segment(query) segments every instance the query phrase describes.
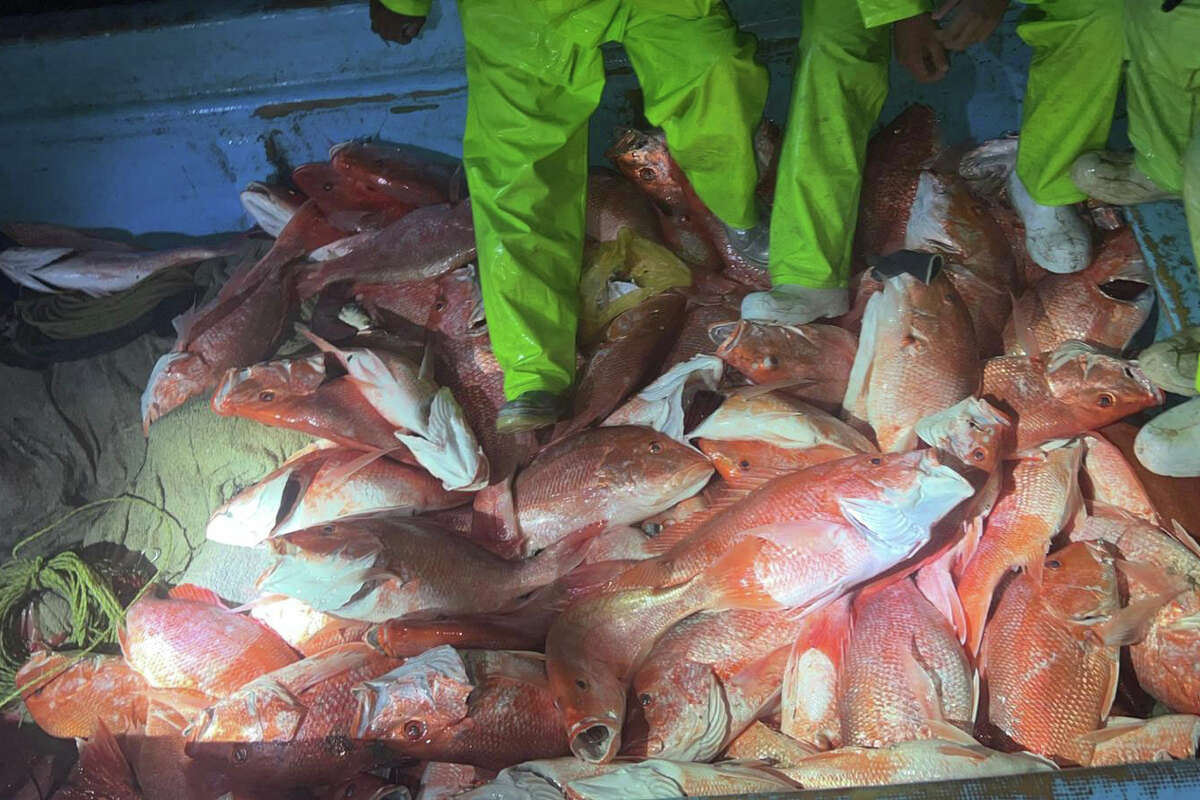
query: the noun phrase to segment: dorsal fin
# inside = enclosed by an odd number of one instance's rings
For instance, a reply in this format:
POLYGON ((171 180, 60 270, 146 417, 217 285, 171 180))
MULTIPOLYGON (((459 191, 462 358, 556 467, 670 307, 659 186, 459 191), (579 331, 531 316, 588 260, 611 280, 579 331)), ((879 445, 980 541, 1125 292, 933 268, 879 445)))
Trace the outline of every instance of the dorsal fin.
POLYGON ((172 599, 190 601, 219 607, 227 610, 228 608, 217 593, 210 589, 191 583, 184 583, 171 588, 168 592, 168 596, 172 599))

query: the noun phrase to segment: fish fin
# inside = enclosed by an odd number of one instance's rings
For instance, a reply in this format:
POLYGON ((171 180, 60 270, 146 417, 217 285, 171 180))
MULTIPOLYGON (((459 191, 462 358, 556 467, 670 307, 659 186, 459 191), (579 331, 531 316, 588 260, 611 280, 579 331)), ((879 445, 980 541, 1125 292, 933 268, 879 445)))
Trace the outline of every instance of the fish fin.
POLYGON ((434 379, 434 366, 433 349, 431 341, 427 340, 423 349, 422 358, 418 370, 418 380, 432 382, 434 379))
POLYGON ((1011 302, 1013 331, 1016 342, 1026 356, 1034 356, 1040 352, 1033 330, 1032 322, 1015 293, 1009 292, 1011 302))
POLYGON ((919 569, 914 576, 917 587, 929 602, 942 613, 956 633, 961 644, 965 643, 967 632, 965 611, 951 575, 948 563, 953 557, 953 551, 948 551, 943 557, 919 569))
POLYGON ((1200 557, 1200 544, 1196 540, 1177 519, 1172 519, 1170 527, 1164 529, 1182 544, 1191 552, 1198 557, 1200 557))
POLYGON ((342 485, 357 473, 380 458, 386 455, 387 451, 377 448, 365 452, 346 462, 330 469, 322 475, 323 481, 327 481, 330 488, 334 488, 342 485))
POLYGON ((183 600, 216 606, 220 608, 228 610, 228 608, 220 597, 213 590, 190 583, 184 583, 171 588, 168 592, 169 598, 177 600, 183 600))
POLYGON ((1184 577, 1172 574, 1162 568, 1149 563, 1130 561, 1123 559, 1115 559, 1114 564, 1128 579, 1142 587, 1149 593, 1165 597, 1164 603, 1173 598, 1188 588, 1188 582, 1184 577))
POLYGON ((901 648, 900 657, 902 673, 905 685, 910 689, 921 707, 925 721, 944 721, 942 702, 934 679, 927 669, 917 658, 915 638, 910 637, 907 646, 901 648))
POLYGON ((909 554, 929 539, 929 529, 920 530, 901 508, 886 499, 878 500, 861 498, 843 497, 838 500, 838 507, 845 519, 869 541, 887 551, 895 551, 899 542, 910 543, 909 554))
POLYGON ((923 720, 921 724, 922 732, 928 734, 928 738, 932 738, 956 744, 962 747, 977 747, 981 744, 972 736, 955 725, 943 720, 934 720, 923 720))
POLYGON ((177 335, 177 339, 181 342, 185 342, 189 340, 191 331, 200 316, 200 308, 194 305, 171 320, 171 324, 177 335))
MULTIPOLYGON (((972 760, 981 762, 986 760, 992 753, 979 749, 979 743, 973 740, 975 748, 968 746, 966 742, 956 743, 949 741, 944 743, 940 743, 935 747, 939 753, 945 756, 967 758, 972 760)), ((937 739, 943 739, 939 735, 937 739)))
POLYGON ((101 789, 96 796, 110 796, 104 790, 112 791, 112 796, 119 796, 118 787, 128 787, 132 795, 133 775, 126 758, 120 748, 117 740, 102 718, 98 717, 92 735, 85 741, 78 739, 79 759, 76 768, 81 775, 86 775, 89 785, 94 789, 101 789))
POLYGON ((767 539, 751 536, 733 546, 705 575, 704 579, 716 599, 715 608, 721 610, 736 610, 773 611, 782 610, 785 606, 765 591, 760 582, 755 578, 756 564, 772 560, 769 550, 773 544, 767 539))
POLYGON ((1107 620, 1096 627, 1095 633, 1104 645, 1112 647, 1134 644, 1144 639, 1147 626, 1162 607, 1176 596, 1180 590, 1175 590, 1153 595, 1133 602, 1111 616, 1107 620))
POLYGON ((882 293, 877 293, 868 300, 862 321, 858 346, 851 369, 842 403, 843 417, 855 421, 865 423, 867 415, 867 398, 869 391, 870 378, 877 337, 876 333, 882 300, 882 293))
POLYGON ((1136 719, 1131 722, 1114 724, 1114 720, 1133 718, 1110 717, 1105 727, 1077 736, 1075 741, 1095 746, 1107 742, 1144 727, 1146 720, 1136 719))
POLYGON ((442 482, 444 488, 448 490, 476 491, 487 486, 489 465, 468 423, 464 412, 448 387, 443 387, 434 394, 429 410, 425 436, 395 433, 396 438, 408 448, 419 463, 442 482))
POLYGON ((488 543, 485 548, 509 558, 519 558, 527 555, 525 549, 527 538, 522 535, 515 507, 515 499, 513 490, 514 476, 510 473, 501 481, 486 487, 476 493, 473 500, 470 538, 477 543, 488 543))

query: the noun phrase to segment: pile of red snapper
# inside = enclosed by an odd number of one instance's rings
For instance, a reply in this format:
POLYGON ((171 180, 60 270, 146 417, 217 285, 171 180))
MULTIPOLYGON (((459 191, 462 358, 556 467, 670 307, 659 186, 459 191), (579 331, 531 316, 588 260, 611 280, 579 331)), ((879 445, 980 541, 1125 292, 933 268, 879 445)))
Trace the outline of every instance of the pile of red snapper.
MULTIPOLYGON (((130 609, 118 656, 36 652, 18 677, 30 715, 51 735, 91 737, 66 795, 102 789, 114 797, 275 797, 328 789, 328 797, 383 797, 394 780, 428 798, 672 797, 900 783, 1193 756, 1200 733, 1200 547, 1174 520, 1163 518, 1123 452, 1097 430, 1162 402, 1162 395, 1124 355, 1154 300, 1146 268, 1129 229, 1099 230, 1096 263, 1077 276, 1046 275, 1028 264, 1013 211, 989 189, 1012 160, 1008 142, 991 143, 965 157, 962 172, 944 168, 931 111, 914 107, 872 142, 855 257, 861 271, 856 308, 842 319, 787 328, 737 321, 737 299, 762 279, 738 261, 657 136, 630 132, 610 153, 621 174, 596 172, 589 183, 588 237, 607 242, 623 227, 672 250, 692 269, 693 286, 659 293, 616 318, 584 359, 571 418, 540 436, 497 437, 492 427, 503 396, 480 307, 468 200, 459 199, 453 175, 384 145, 348 143, 293 175, 298 191, 254 184, 242 200, 277 243, 262 261, 244 266, 210 303, 181 321, 178 344, 155 367, 142 405, 147 427, 190 397, 210 392, 215 412, 311 433, 315 442, 213 512, 208 538, 275 554, 256 599, 236 609, 193 585, 141 598, 130 609), (933 276, 879 276, 865 261, 901 249, 940 253, 946 266, 933 276), (309 297, 312 354, 269 360, 309 297), (1168 712, 1151 717, 1127 687, 1147 694, 1168 712)), ((769 174, 772 137, 762 134, 763 174, 769 174)))

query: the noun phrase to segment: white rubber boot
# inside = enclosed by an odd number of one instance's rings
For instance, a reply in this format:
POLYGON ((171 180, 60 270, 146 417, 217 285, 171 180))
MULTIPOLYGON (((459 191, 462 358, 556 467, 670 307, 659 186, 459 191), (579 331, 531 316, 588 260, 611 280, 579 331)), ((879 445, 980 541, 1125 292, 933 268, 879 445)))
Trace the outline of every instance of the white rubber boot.
POLYGON ((1195 398, 1162 413, 1142 427, 1135 439, 1134 450, 1140 462, 1150 471, 1160 475, 1176 477, 1200 477, 1200 398, 1195 398))
POLYGON ((1186 396, 1200 395, 1195 386, 1198 361, 1200 357, 1200 327, 1189 327, 1166 339, 1156 342, 1140 352, 1137 357, 1138 365, 1152 382, 1165 391, 1186 396))
POLYGON ((749 321, 780 325, 801 325, 820 318, 841 316, 849 310, 849 290, 840 288, 816 289, 789 284, 782 284, 767 292, 750 293, 744 297, 741 307, 742 318, 749 321))
POLYGON ((1113 205, 1129 205, 1178 199, 1179 195, 1161 188, 1148 176, 1135 166, 1133 152, 1093 151, 1080 156, 1072 166, 1071 177, 1076 186, 1088 196, 1113 205))
POLYGON ((1086 268, 1091 260, 1091 237, 1087 225, 1073 206, 1048 206, 1040 204, 1032 198, 1014 169, 1008 177, 1008 193, 1013 206, 1026 228, 1026 246, 1030 256, 1038 265, 1050 272, 1062 274, 1078 272, 1086 268))

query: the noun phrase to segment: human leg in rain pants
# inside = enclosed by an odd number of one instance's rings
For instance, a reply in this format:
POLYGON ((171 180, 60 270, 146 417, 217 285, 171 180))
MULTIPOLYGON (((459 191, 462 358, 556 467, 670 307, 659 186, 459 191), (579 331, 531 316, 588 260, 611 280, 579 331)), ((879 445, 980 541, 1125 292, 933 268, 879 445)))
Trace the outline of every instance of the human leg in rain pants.
POLYGON ((1033 48, 1024 103, 1016 168, 1009 180, 1009 196, 1026 226, 1026 246, 1033 260, 1048 271, 1063 273, 1080 271, 1090 262, 1091 247, 1088 229, 1073 205, 1087 198, 1071 180, 1071 166, 1081 153, 1103 147, 1108 137, 1120 85, 1124 47, 1122 0, 1030 0, 1030 6, 1017 30, 1022 39, 1033 48))
POLYGON ((1077 160, 1071 174, 1076 184, 1088 195, 1115 204, 1134 204, 1184 196, 1194 248, 1200 263, 1200 208, 1200 186, 1196 186, 1198 144, 1193 144, 1200 133, 1200 0, 1188 0, 1167 13, 1159 4, 1127 0, 1125 7, 1125 33, 1127 58, 1126 93, 1133 154, 1100 152, 1087 153, 1077 160))
POLYGON ((726 223, 742 229, 756 224, 753 134, 763 111, 767 86, 766 71, 754 62, 754 40, 739 33, 722 2, 683 0, 670 5, 680 16, 663 13, 664 3, 633 0, 460 0, 459 9, 466 42, 468 101, 464 162, 472 199, 484 303, 493 350, 504 373, 504 390, 510 404, 497 426, 514 431, 551 423, 561 410, 558 399, 571 387, 575 373, 578 293, 585 225, 588 119, 598 104, 605 81, 601 42, 623 41, 644 91, 646 118, 664 129, 673 154, 702 199, 726 223))
POLYGON ((867 140, 887 95, 891 43, 890 22, 920 13, 921 4, 889 2, 856 3, 849 0, 807 0, 802 3, 803 23, 787 126, 780 157, 771 222, 769 270, 774 290, 749 294, 741 305, 743 318, 796 325, 824 316, 835 316, 847 311, 851 251, 857 219, 867 140))

